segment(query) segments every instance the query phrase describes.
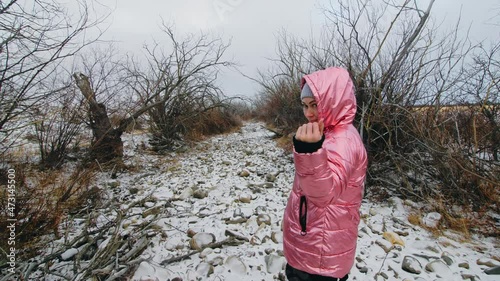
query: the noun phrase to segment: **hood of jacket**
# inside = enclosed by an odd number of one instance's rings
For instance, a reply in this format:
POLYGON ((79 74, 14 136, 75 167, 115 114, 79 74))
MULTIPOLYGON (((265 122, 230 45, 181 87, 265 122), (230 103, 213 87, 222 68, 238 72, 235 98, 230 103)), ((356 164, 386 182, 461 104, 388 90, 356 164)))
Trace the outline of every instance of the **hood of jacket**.
POLYGON ((353 82, 348 73, 345 69, 337 67, 332 67, 304 76, 301 80, 301 90, 306 82, 309 85, 317 103, 318 107, 318 118, 324 121, 325 128, 343 125, 352 124, 356 113, 357 108, 353 82))

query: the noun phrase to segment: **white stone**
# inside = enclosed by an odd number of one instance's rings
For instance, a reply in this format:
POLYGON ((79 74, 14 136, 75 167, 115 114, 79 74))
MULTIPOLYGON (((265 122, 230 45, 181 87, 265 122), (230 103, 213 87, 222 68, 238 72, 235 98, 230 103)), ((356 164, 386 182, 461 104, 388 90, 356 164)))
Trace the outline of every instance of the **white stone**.
POLYGON ((224 263, 225 267, 233 273, 242 274, 246 274, 247 268, 245 264, 236 256, 229 256, 224 263))
POLYGON ((378 245, 387 253, 393 248, 393 244, 389 241, 383 239, 379 239, 374 242, 378 245))
POLYGON ((243 203, 250 203, 252 199, 252 195, 251 194, 247 192, 242 192, 244 193, 241 193, 239 197, 239 201, 243 203))
POLYGON ((193 190, 191 187, 187 187, 178 197, 179 199, 184 200, 188 199, 188 198, 192 197, 194 191, 193 190))
POLYGON ((202 252, 201 251, 199 255, 200 257, 201 258, 205 258, 209 255, 213 253, 213 249, 209 248, 204 248, 202 252))
POLYGON ((196 268, 197 273, 201 276, 203 277, 207 277, 213 273, 214 271, 214 266, 208 263, 200 263, 196 268))
POLYGON ((77 254, 78 254, 79 250, 75 248, 71 248, 65 251, 65 252, 61 254, 61 259, 65 261, 69 260, 77 254))
POLYGON ((277 256, 277 255, 272 254, 267 256, 266 255, 265 260, 266 264, 267 272, 273 274, 277 273, 283 270, 284 266, 286 263, 286 261, 284 257, 277 256))
POLYGON ((224 262, 224 258, 221 256, 215 253, 214 253, 206 257, 206 262, 214 266, 218 266, 223 264, 224 262))
POLYGON ((180 244, 186 242, 179 237, 170 237, 170 238, 166 240, 164 248, 170 251, 174 251, 177 247, 180 244))
POLYGON ((283 242, 283 232, 281 231, 274 231, 271 233, 271 237, 272 241, 276 243, 277 244, 282 244, 283 242))
POLYGON ((376 223, 369 222, 367 225, 370 229, 372 233, 377 234, 382 234, 384 230, 383 223, 376 222, 376 223))
POLYGON ((422 271, 422 266, 419 261, 415 258, 411 256, 405 256, 403 260, 402 267, 402 269, 408 272, 416 274, 420 274, 422 271))
POLYGON ((453 278, 453 273, 449 266, 444 263, 443 261, 439 260, 434 260, 426 265, 425 268, 428 271, 436 273, 436 276, 444 279, 445 280, 455 280, 454 276, 453 278))
POLYGON ((271 217, 269 215, 265 214, 260 214, 262 215, 258 215, 257 219, 257 223, 260 225, 262 224, 271 225, 271 217))
POLYGON ((425 215, 422 221, 425 226, 432 228, 437 228, 439 225, 442 215, 439 213, 435 212, 432 212, 425 215))
POLYGON ((204 248, 206 246, 210 244, 215 242, 215 235, 211 233, 206 233, 202 232, 194 235, 192 239, 190 241, 190 245, 192 249, 196 250, 200 250, 204 248))

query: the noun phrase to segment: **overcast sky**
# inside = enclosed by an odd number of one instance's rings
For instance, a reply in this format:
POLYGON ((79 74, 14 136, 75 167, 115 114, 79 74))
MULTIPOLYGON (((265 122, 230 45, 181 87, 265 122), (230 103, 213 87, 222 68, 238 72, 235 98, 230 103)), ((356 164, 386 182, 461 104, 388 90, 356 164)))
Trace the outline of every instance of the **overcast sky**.
MULTIPOLYGON (((227 52, 227 58, 232 58, 242 66, 241 71, 254 77, 257 69, 266 70, 270 63, 266 58, 275 57, 276 33, 284 28, 290 33, 299 37, 308 38, 311 32, 318 32, 324 20, 318 5, 329 2, 325 0, 177 0, 100 0, 106 5, 114 9, 109 20, 110 27, 103 38, 118 41, 118 45, 123 52, 140 52, 144 43, 151 43, 152 39, 163 34, 159 30, 161 19, 174 23, 178 33, 183 33, 204 31, 219 35, 226 40, 232 39, 231 45, 227 52)), ((500 40, 500 4, 498 0, 436 0, 432 12, 434 18, 438 21, 443 21, 445 26, 456 22, 461 11, 464 30, 472 23, 472 40, 500 40)), ((255 83, 235 72, 228 72, 221 76, 220 84, 228 95, 241 95, 250 97, 255 95, 258 87, 255 83)), ((428 0, 417 1, 424 7, 428 0)))

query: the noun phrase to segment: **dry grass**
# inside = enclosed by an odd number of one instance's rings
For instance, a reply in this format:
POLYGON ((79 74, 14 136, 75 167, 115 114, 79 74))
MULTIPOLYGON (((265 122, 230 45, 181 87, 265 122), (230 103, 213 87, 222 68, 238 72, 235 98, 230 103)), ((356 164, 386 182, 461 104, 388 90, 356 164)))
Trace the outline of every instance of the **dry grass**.
POLYGON ((495 185, 494 183, 490 182, 482 182, 478 187, 481 192, 481 194, 489 201, 498 203, 496 205, 500 204, 500 190, 499 185, 495 185))
POLYGON ((438 237, 442 235, 443 233, 443 224, 441 223, 435 228, 426 226, 423 221, 423 218, 424 214, 420 211, 412 211, 408 216, 408 222, 412 224, 413 225, 418 226, 426 230, 432 234, 433 236, 438 237))
POLYGON ((281 80, 260 94, 254 105, 255 111, 254 115, 259 119, 274 127, 284 135, 294 132, 298 126, 304 122, 304 118, 300 103, 300 89, 298 81, 294 81, 292 85, 290 81, 285 80, 281 80))
MULTIPOLYGON (((19 255, 20 259, 27 259, 37 255, 37 251, 41 248, 41 237, 48 234, 60 237, 60 224, 66 219, 69 214, 76 214, 86 207, 86 205, 99 200, 99 189, 90 187, 94 180, 95 170, 90 169, 56 170, 48 172, 44 172, 22 166, 17 166, 16 171, 16 217, 17 221, 16 230, 16 248, 20 250, 19 255)), ((0 212, 5 213, 7 198, 6 189, 2 188, 0 195, 0 212)), ((0 247, 6 249, 7 233, 1 232, 0 247)), ((4 230, 6 221, 1 221, 0 226, 4 230)))
POLYGON ((279 147, 283 149, 288 153, 294 152, 293 151, 293 140, 292 142, 293 135, 286 135, 288 136, 283 136, 275 140, 278 146, 279 147))
POLYGON ((164 108, 155 108, 149 113, 151 118, 150 129, 152 136, 150 143, 155 151, 165 151, 174 150, 179 144, 187 142, 196 142, 204 139, 209 136, 226 133, 238 128, 242 125, 242 120, 234 111, 229 104, 205 105, 202 107, 193 103, 186 103, 178 106, 177 111, 182 112, 178 114, 164 112, 164 108))
POLYGON ((427 201, 425 210, 415 209, 408 215, 408 221, 413 225, 421 227, 432 233, 436 237, 444 235, 446 231, 453 231, 459 233, 460 241, 467 241, 471 238, 473 233, 478 233, 492 237, 500 237, 500 230, 495 227, 495 223, 493 218, 487 214, 489 207, 485 205, 482 210, 474 211, 469 207, 463 206, 455 206, 458 208, 450 208, 447 204, 447 202, 441 199, 437 200, 433 199, 427 201), (437 228, 427 227, 423 222, 424 215, 430 212, 436 212, 442 215, 442 218, 437 228))
POLYGON ((186 136, 187 140, 193 140, 198 141, 203 139, 207 136, 226 133, 231 132, 241 127, 242 123, 241 119, 229 111, 219 107, 207 111, 198 115, 197 118, 189 120, 190 121, 185 124, 188 129, 186 136))
POLYGON ((445 229, 449 229, 457 231, 461 233, 463 237, 467 239, 471 237, 470 229, 471 221, 465 217, 461 213, 453 212, 447 206, 445 201, 441 200, 434 203, 435 212, 441 213, 442 217, 442 221, 439 228, 440 230, 445 229))
POLYGON ((499 167, 492 159, 478 157, 479 152, 484 155, 493 153, 495 141, 492 133, 496 127, 474 107, 456 107, 445 110, 437 110, 433 107, 411 111, 400 107, 391 107, 376 116, 372 116, 372 130, 376 131, 374 141, 368 140, 370 159, 369 175, 374 175, 375 180, 370 185, 384 185, 397 196, 419 200, 427 200, 429 209, 440 213, 443 217, 443 227, 461 232, 466 237, 477 231, 498 236, 498 232, 489 229, 495 225, 488 216, 478 217, 479 212, 485 213, 487 209, 494 211, 500 205, 499 196, 499 167), (459 206, 463 212, 457 214, 451 211, 451 206, 459 206))
POLYGON ((410 224, 417 226, 422 226, 422 218, 421 213, 410 213, 407 218, 410 224))

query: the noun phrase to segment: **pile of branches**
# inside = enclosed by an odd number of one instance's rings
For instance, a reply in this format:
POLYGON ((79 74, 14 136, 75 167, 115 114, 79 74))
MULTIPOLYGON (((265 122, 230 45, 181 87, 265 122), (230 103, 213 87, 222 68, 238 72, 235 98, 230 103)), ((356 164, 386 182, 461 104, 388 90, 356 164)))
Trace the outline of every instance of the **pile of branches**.
POLYGON ((140 224, 128 226, 124 231, 124 224, 131 221, 132 217, 142 216, 142 212, 137 214, 136 207, 143 205, 150 197, 136 201, 124 208, 117 204, 105 209, 96 209, 83 218, 86 224, 79 226, 83 231, 72 237, 66 232, 64 244, 55 244, 52 253, 40 255, 27 261, 18 262, 19 272, 4 275, 1 281, 11 280, 16 276, 23 280, 28 280, 33 278, 40 279, 55 277, 65 280, 87 280, 92 277, 101 280, 116 280, 134 272, 141 262, 145 260, 141 255, 151 241, 152 237, 156 236, 159 230, 153 227, 161 214, 161 212, 151 214, 142 219, 140 224), (108 222, 104 223, 97 221, 99 214, 112 214, 108 222))

